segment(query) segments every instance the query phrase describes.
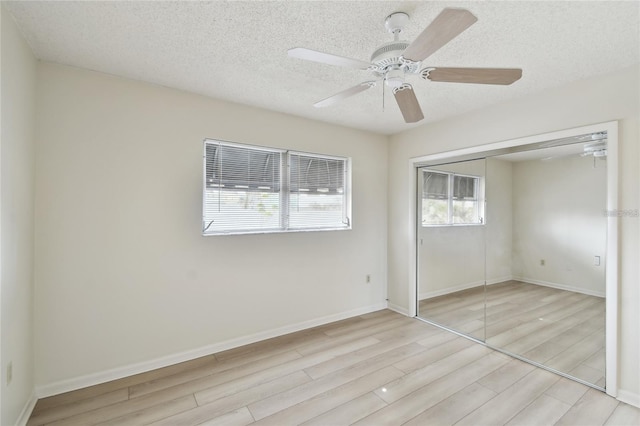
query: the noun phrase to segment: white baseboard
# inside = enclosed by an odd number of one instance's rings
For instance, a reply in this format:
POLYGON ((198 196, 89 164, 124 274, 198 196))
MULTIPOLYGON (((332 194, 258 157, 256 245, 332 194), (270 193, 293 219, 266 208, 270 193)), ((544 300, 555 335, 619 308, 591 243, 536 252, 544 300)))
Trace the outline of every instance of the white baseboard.
POLYGON ((486 284, 488 285, 492 285, 501 283, 509 281, 514 280, 514 277, 510 275, 508 276, 500 277, 486 280, 486 284))
POLYGON ((605 296, 605 292, 599 292, 595 291, 567 285, 544 281, 526 277, 513 277, 514 280, 521 281, 527 283, 539 285, 573 292, 604 298, 605 296))
POLYGON ((278 328, 209 345, 199 348, 117 368, 42 385, 37 385, 35 395, 39 398, 55 395, 103 383, 179 363, 249 344, 337 321, 387 308, 387 302, 326 316, 278 328))
POLYGON ((401 306, 388 302, 387 304, 387 308, 391 310, 406 316, 409 316, 409 310, 401 306))
POLYGON ((633 406, 637 408, 640 408, 640 394, 627 391, 623 390, 618 390, 617 399, 620 401, 633 406))
POLYGON ((419 296, 419 300, 429 299, 431 298, 440 296, 484 285, 492 285, 511 280, 514 278, 510 276, 506 276, 504 277, 496 278, 483 281, 477 281, 469 283, 458 285, 444 289, 421 293, 419 296))
POLYGON ((472 288, 484 285, 484 281, 476 281, 478 282, 467 283, 450 287, 443 289, 420 293, 419 300, 429 299, 431 298, 440 296, 472 288))
POLYGON ((26 426, 27 423, 34 409, 38 399, 36 395, 35 388, 29 399, 25 405, 16 422, 16 426, 26 426))

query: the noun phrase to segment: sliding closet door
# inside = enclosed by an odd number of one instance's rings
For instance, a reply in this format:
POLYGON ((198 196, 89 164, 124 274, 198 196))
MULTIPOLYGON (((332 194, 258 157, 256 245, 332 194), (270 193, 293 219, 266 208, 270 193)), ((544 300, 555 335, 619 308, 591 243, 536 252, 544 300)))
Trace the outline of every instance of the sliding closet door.
POLYGON ((525 358, 560 372, 600 387, 605 387, 605 262, 607 221, 605 216, 607 179, 606 140, 592 141, 590 136, 588 143, 487 158, 487 208, 491 214, 486 226, 487 276, 486 344, 525 358))
POLYGON ((425 319, 481 340, 485 339, 485 189, 485 159, 469 161, 418 168, 418 248, 418 316, 425 319))

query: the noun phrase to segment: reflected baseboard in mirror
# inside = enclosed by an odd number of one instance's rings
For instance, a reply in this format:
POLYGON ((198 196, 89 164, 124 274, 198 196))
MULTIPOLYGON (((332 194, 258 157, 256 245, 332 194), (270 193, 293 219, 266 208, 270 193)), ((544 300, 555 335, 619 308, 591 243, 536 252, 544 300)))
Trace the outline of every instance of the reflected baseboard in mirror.
POLYGON ((444 324, 453 329, 477 338, 483 331, 485 324, 486 344, 520 356, 600 387, 605 388, 605 343, 604 339, 605 317, 605 298, 511 280, 488 286, 481 286, 419 301, 419 315, 436 323, 444 324), (486 317, 484 308, 486 299, 486 317))

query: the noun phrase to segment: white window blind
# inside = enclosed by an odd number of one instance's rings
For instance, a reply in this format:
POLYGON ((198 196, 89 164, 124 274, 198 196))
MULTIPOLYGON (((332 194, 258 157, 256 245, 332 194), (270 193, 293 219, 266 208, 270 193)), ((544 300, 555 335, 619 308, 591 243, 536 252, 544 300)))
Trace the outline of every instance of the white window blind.
POLYGON ((272 230, 281 228, 280 190, 281 186, 281 152, 277 151, 231 145, 218 142, 206 142, 205 147, 205 170, 206 180, 204 198, 204 220, 205 232, 209 230, 220 232, 272 230))
POLYGON ((341 159, 300 154, 289 154, 289 227, 302 229, 309 228, 337 228, 347 226, 345 185, 347 168, 347 163, 345 159, 341 159))
POLYGON ((347 187, 349 180, 349 159, 304 153, 291 153, 287 151, 205 139, 204 160, 203 226, 203 235, 335 229, 349 229, 350 192, 347 187))

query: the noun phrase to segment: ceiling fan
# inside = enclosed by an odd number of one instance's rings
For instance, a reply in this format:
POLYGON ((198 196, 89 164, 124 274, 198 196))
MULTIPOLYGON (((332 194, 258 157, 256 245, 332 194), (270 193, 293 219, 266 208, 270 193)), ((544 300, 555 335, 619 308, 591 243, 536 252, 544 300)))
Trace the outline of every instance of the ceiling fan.
POLYGON ((374 51, 369 62, 340 56, 300 47, 289 49, 288 56, 295 58, 370 71, 376 80, 366 81, 313 104, 316 108, 332 105, 344 99, 376 86, 378 81, 383 81, 392 91, 406 123, 413 123, 422 120, 424 116, 412 87, 406 80, 409 75, 418 74, 425 80, 441 82, 509 85, 522 77, 522 69, 488 68, 464 68, 422 67, 422 61, 434 53, 477 21, 476 17, 466 9, 445 8, 434 20, 412 43, 400 40, 400 34, 409 20, 409 15, 403 12, 396 12, 385 18, 385 29, 394 36, 394 41, 383 44, 374 51))

